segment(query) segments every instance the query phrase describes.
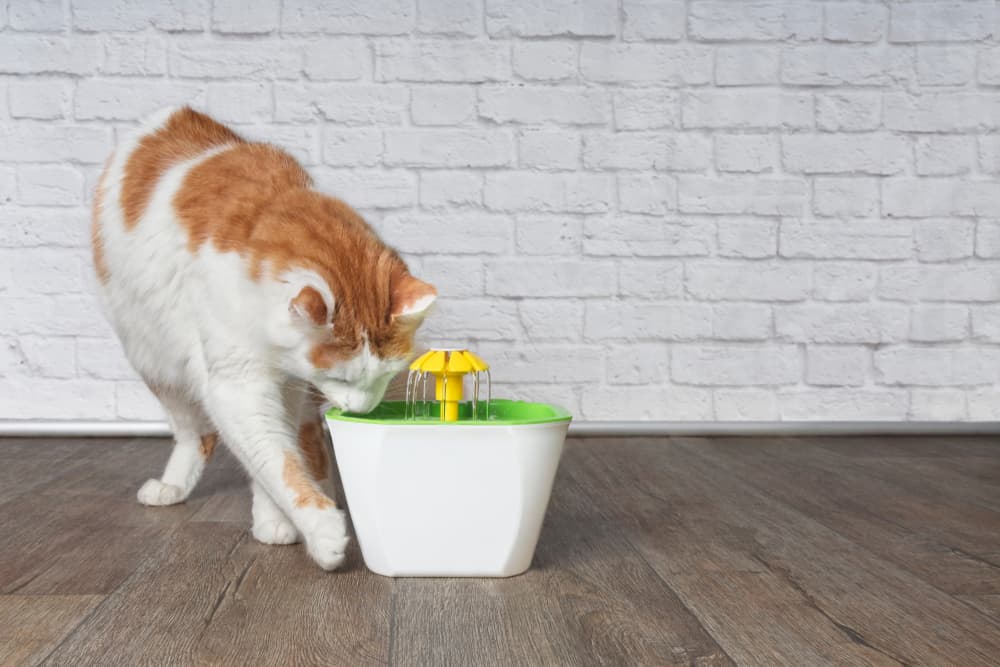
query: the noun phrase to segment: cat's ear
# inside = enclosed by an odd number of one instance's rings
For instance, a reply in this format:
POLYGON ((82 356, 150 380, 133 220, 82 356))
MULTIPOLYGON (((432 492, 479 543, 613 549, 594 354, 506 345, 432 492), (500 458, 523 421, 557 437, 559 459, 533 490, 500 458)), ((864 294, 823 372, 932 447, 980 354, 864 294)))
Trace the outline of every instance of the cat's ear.
POLYGON ((393 318, 413 320, 423 319, 436 299, 437 293, 436 289, 431 285, 414 277, 408 273, 404 273, 392 283, 390 296, 391 310, 390 314, 393 318))
POLYGON ((321 326, 329 323, 329 309, 320 292, 311 286, 305 286, 299 292, 289 303, 289 311, 295 321, 310 322, 315 325, 321 326))

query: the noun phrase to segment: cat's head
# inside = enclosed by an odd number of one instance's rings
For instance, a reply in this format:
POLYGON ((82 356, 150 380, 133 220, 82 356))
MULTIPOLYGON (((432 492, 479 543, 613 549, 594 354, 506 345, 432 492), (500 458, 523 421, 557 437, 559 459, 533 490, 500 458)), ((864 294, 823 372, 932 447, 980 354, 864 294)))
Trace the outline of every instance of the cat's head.
POLYGON ((278 327, 272 327, 272 341, 279 342, 285 356, 282 365, 294 375, 318 388, 331 404, 347 411, 363 413, 370 411, 381 401, 391 380, 405 368, 414 355, 414 336, 437 297, 435 287, 411 275, 403 262, 393 252, 386 250, 374 261, 358 267, 354 273, 325 279, 317 272, 306 270, 291 271, 283 278, 286 310, 278 315, 278 327))

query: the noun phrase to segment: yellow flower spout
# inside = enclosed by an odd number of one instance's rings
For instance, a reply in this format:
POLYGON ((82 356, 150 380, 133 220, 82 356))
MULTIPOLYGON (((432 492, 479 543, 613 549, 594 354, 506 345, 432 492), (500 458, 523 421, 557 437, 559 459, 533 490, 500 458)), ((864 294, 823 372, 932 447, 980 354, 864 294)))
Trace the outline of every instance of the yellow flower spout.
POLYGON ((435 378, 435 399, 441 403, 441 421, 458 421, 459 405, 463 398, 463 381, 464 375, 489 370, 489 365, 476 355, 467 350, 455 349, 457 350, 431 350, 417 358, 410 366, 411 371, 431 373, 435 378))

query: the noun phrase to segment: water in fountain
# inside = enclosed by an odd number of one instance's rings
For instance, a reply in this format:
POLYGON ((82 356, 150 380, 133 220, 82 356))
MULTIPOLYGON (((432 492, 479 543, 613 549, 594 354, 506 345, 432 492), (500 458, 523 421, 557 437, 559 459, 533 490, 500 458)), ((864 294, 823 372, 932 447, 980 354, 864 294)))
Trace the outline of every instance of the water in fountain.
MULTIPOLYGON (((433 380, 433 375, 427 371, 410 370, 407 376, 404 409, 404 419, 408 421, 425 420, 439 420, 441 417, 432 417, 430 402, 428 398, 428 379, 433 380)), ((471 407, 471 415, 472 421, 479 421, 479 414, 481 379, 482 371, 473 372, 473 395, 471 407)), ((491 418, 490 410, 492 399, 492 391, 490 370, 485 370, 487 395, 484 420, 488 422, 491 418)), ((443 381, 443 391, 447 396, 447 375, 443 381)))

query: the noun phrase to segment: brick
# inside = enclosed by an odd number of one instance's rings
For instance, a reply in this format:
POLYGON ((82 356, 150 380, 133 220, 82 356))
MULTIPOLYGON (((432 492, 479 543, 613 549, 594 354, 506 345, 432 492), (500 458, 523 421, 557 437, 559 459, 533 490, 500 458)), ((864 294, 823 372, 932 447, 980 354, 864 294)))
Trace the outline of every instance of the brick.
POLYGON ((49 207, 45 208, 36 207, 24 208, 4 206, 4 224, 0 225, 0 248, 27 248, 41 246, 83 248, 90 244, 89 224, 89 211, 79 208, 70 209, 49 207))
POLYGON ((919 259, 926 262, 947 261, 972 257, 974 247, 974 222, 963 220, 921 220, 914 225, 916 253, 919 259))
POLYGON ((167 72, 167 41, 161 36, 153 34, 134 35, 130 34, 104 35, 104 57, 99 70, 105 74, 127 76, 149 76, 162 75, 167 72))
POLYGON ((719 388, 714 390, 715 418, 721 421, 776 421, 778 417, 778 404, 773 391, 762 389, 737 389, 719 388))
POLYGON ((280 0, 212 0, 211 26, 214 31, 222 33, 249 34, 264 34, 278 30, 281 10, 280 0))
POLYGON ((913 389, 910 393, 910 407, 907 419, 919 421, 965 421, 968 417, 966 395, 964 391, 953 389, 913 389))
POLYGON ((567 301, 551 299, 526 299, 518 302, 518 310, 522 326, 529 339, 535 341, 566 341, 575 342, 580 340, 584 319, 584 303, 580 301, 567 301))
POLYGON ((75 342, 72 337, 43 337, 29 336, 18 339, 18 346, 24 361, 23 371, 36 377, 49 378, 72 378, 76 377, 75 342))
POLYGON ((679 209, 686 213, 703 213, 777 215, 796 215, 801 212, 807 198, 807 184, 800 180, 786 179, 769 179, 756 176, 730 176, 723 178, 684 175, 679 177, 679 209))
POLYGON ((119 381, 114 383, 116 415, 119 419, 141 421, 164 421, 166 417, 161 404, 149 390, 143 382, 129 381, 119 381))
POLYGON ((698 304, 640 301, 589 301, 587 305, 583 332, 586 339, 591 340, 621 339, 626 340, 696 340, 710 336, 712 332, 712 309, 709 305, 698 304))
POLYGON ((775 312, 775 323, 777 335, 785 340, 797 342, 832 343, 886 343, 904 340, 907 334, 908 314, 906 307, 893 304, 809 304, 777 308, 775 312))
POLYGON ((677 191, 676 182, 672 177, 646 174, 630 174, 622 173, 617 175, 619 210, 627 213, 660 214, 677 209, 677 191))
POLYGON ((583 161, 585 166, 591 169, 626 169, 684 171, 702 171, 708 167, 711 157, 710 139, 692 134, 672 133, 601 133, 586 135, 584 141, 583 161))
POLYGON ((980 421, 1000 421, 1000 389, 980 389, 966 393, 970 419, 980 421))
POLYGON ((884 124, 887 129, 911 132, 960 132, 996 128, 1000 119, 1000 96, 979 92, 925 93, 917 96, 902 92, 886 92, 883 97, 884 124))
POLYGON ((248 125, 238 128, 241 136, 250 141, 262 141, 274 144, 290 154, 301 163, 308 166, 320 163, 319 140, 318 128, 306 126, 280 125, 269 123, 265 125, 248 125))
POLYGON ((980 385, 994 384, 1000 380, 1000 348, 976 348, 935 346, 911 347, 898 346, 875 350, 874 355, 876 377, 881 384, 891 385, 942 386, 980 385))
POLYGON ((453 172, 441 171, 439 172, 425 172, 420 174, 420 202, 422 206, 431 208, 461 206, 478 206, 482 204, 483 180, 481 174, 458 171, 453 172))
POLYGON ((618 8, 616 4, 604 2, 589 2, 585 0, 486 0, 486 27, 489 35, 495 37, 518 36, 522 37, 567 35, 580 36, 612 36, 616 33, 618 21, 618 8))
POLYGON ((859 421, 901 421, 905 419, 908 411, 908 396, 906 391, 829 388, 800 390, 796 389, 780 390, 777 397, 781 419, 792 421, 814 421, 826 419, 825 415, 836 415, 838 420, 859 421))
POLYGON ((558 344, 534 344, 514 346, 500 343, 488 343, 479 346, 483 358, 489 360, 493 367, 505 369, 503 374, 505 379, 521 383, 564 383, 585 382, 592 383, 604 379, 603 349, 595 346, 586 346, 558 344))
POLYGON ((4 330, 12 334, 64 335, 76 336, 83 335, 111 337, 113 334, 99 307, 92 296, 79 294, 63 294, 53 295, 43 298, 36 294, 28 296, 8 296, 0 291, 0 308, 6 317, 0 323, 0 334, 4 330))
POLYGON ((138 376, 125 355, 120 342, 113 338, 78 338, 76 344, 77 365, 81 376, 100 379, 121 380, 139 380, 138 376))
POLYGON ((351 166, 355 165, 374 166, 381 161, 383 152, 382 137, 378 130, 357 128, 348 130, 341 130, 330 128, 324 128, 322 139, 322 158, 324 163, 333 166, 351 166))
POLYGON ((34 419, 45 420, 53 418, 53 406, 58 406, 59 419, 91 419, 106 420, 115 418, 114 401, 114 387, 99 381, 76 379, 61 379, 11 376, 5 379, 0 385, 0 416, 9 419, 34 419))
POLYGON ((518 139, 519 153, 519 165, 523 168, 550 169, 578 169, 580 164, 581 145, 580 136, 575 132, 569 132, 561 130, 525 130, 518 139))
POLYGON ((209 85, 206 96, 208 113, 222 123, 246 123, 270 121, 273 116, 272 101, 272 88, 270 83, 264 82, 246 83, 238 82, 228 83, 213 83, 209 85))
POLYGON ((579 255, 583 236, 583 224, 579 219, 564 217, 518 217, 516 224, 516 242, 518 252, 523 255, 579 255))
POLYGON ((991 20, 994 3, 990 0, 975 0, 970 2, 896 3, 892 4, 889 31, 889 41, 907 43, 930 41, 976 41, 987 37, 991 32, 991 20))
POLYGON ((65 118, 70 107, 71 92, 71 85, 68 81, 51 79, 43 80, 21 80, 15 79, 10 82, 8 89, 9 110, 11 118, 46 120, 51 120, 65 118))
POLYGON ((1000 342, 1000 306, 974 306, 971 311, 972 331, 973 338, 979 341, 994 343, 1000 342))
POLYGON ((778 154, 778 143, 775 138, 767 135, 736 135, 716 134, 715 139, 715 166, 718 171, 737 172, 762 173, 777 171, 779 165, 778 154))
POLYGON ((168 32, 201 31, 207 15, 208 0, 166 0, 162 2, 149 3, 126 0, 108 0, 104 2, 72 2, 73 26, 75 30, 86 32, 140 31, 151 27, 168 32))
POLYGON ((680 263, 671 263, 662 259, 650 260, 635 259, 619 265, 619 272, 620 294, 626 297, 635 297, 659 299, 681 298, 684 292, 683 267, 680 263))
POLYGON ((412 87, 411 92, 411 117, 415 125, 433 126, 460 125, 472 121, 476 115, 476 93, 471 89, 454 86, 433 86, 429 87, 412 87))
POLYGON ((815 3, 787 2, 698 2, 691 4, 689 12, 689 37, 696 40, 724 41, 729 40, 772 41, 789 40, 813 40, 819 38, 822 28, 822 5, 815 3))
POLYGON ((799 301, 808 298, 810 290, 810 266, 788 263, 771 263, 730 261, 703 264, 689 263, 685 271, 685 283, 688 294, 698 299, 710 301, 799 301))
POLYGON ((495 296, 551 297, 566 297, 609 296, 617 293, 617 278, 615 264, 608 262, 554 259, 511 259, 491 260, 487 263, 486 293, 495 296))
POLYGON ((851 134, 820 135, 790 135, 782 138, 782 160, 786 172, 811 174, 828 173, 863 173, 875 175, 892 175, 905 170, 909 161, 910 145, 907 138, 894 135, 876 134, 855 135, 851 134))
POLYGON ((719 385, 766 386, 793 384, 801 379, 802 371, 800 353, 795 345, 756 345, 750 346, 716 345, 709 346, 695 345, 674 345, 671 354, 671 376, 674 382, 685 384, 715 386, 719 385))
POLYGON ((887 22, 887 8, 879 4, 852 2, 824 4, 824 38, 829 41, 842 42, 878 42, 886 32, 887 22))
POLYGON ((101 45, 95 36, 76 36, 71 39, 52 36, 5 34, 0 43, 0 74, 62 74, 83 75, 93 73, 100 61, 101 45))
POLYGON ((162 108, 190 103, 200 107, 204 89, 200 86, 176 81, 158 81, 84 80, 79 83, 76 90, 74 113, 77 120, 132 120, 143 119, 162 108))
POLYGON ((734 220, 723 220, 717 222, 718 255, 724 257, 755 259, 774 257, 777 251, 778 222, 766 219, 734 220))
POLYGON ((6 339, 0 337, 0 378, 15 375, 28 375, 28 367, 16 339, 12 338, 6 339))
POLYGON ((1000 173, 1000 135, 994 136, 979 136, 979 159, 980 167, 984 173, 996 174, 1000 173))
POLYGON ((479 89, 479 116, 497 123, 516 123, 539 124, 547 122, 578 125, 603 124, 611 117, 605 92, 596 89, 582 88, 518 87, 488 87, 479 89))
POLYGON ((436 287, 440 297, 460 297, 479 296, 484 293, 485 275, 484 267, 481 258, 470 258, 464 257, 458 258, 443 256, 429 256, 419 273, 420 278, 427 281, 436 287))
POLYGON ((612 83, 641 83, 674 86, 709 83, 712 75, 712 53, 710 49, 696 46, 649 44, 625 44, 586 42, 581 45, 580 68, 582 76, 590 81, 612 83))
POLYGON ((1000 46, 983 47, 978 50, 978 82, 987 85, 1000 85, 1000 46))
POLYGON ((961 341, 969 336, 969 310, 966 306, 950 305, 921 305, 912 308, 910 314, 910 329, 909 340, 919 342, 936 342, 961 341))
POLYGON ((575 78, 577 73, 578 46, 573 42, 547 41, 543 42, 515 42, 513 46, 513 72, 522 79, 541 81, 558 81, 575 78))
POLYGON ((963 216, 979 216, 1000 217, 1000 199, 996 195, 996 184, 991 181, 928 179, 911 180, 891 179, 882 183, 882 200, 883 214, 895 217, 929 217, 954 215, 963 216))
POLYGON ((669 349, 666 343, 632 343, 625 348, 609 350, 607 362, 607 382, 613 385, 640 385, 661 384, 669 381, 669 349))
POLYGON ((522 172, 501 172, 486 174, 484 200, 487 208, 502 211, 521 211, 599 213, 608 211, 612 196, 612 182, 610 177, 594 174, 553 174, 522 172))
MULTIPOLYGON (((5 213, 9 214, 8 210, 6 207, 8 203, 14 201, 17 185, 16 171, 10 167, 0 167, 0 206, 5 206, 5 213)), ((0 235, 0 239, 5 238, 0 235)))
POLYGON ((473 36, 482 33, 483 19, 481 3, 475 0, 417 0, 417 31, 422 33, 473 36))
POLYGON ((336 37, 323 39, 307 44, 304 49, 304 74, 311 81, 350 81, 359 79, 369 70, 368 63, 371 59, 369 48, 362 39, 351 37, 336 37))
POLYGON ((772 316, 770 307, 753 304, 724 304, 712 306, 712 338, 717 340, 740 341, 767 340, 772 336, 772 316))
POLYGON ((875 92, 839 92, 821 93, 816 96, 816 124, 818 129, 833 132, 852 132, 874 130, 881 125, 882 94, 875 92))
POLYGON ((351 0, 333 3, 317 3, 312 0, 285 0, 281 17, 281 31, 289 33, 364 34, 379 35, 393 35, 409 33, 415 25, 415 4, 406 0, 386 0, 379 2, 366 2, 362 0, 351 0))
POLYGON ((677 92, 667 89, 621 89, 614 92, 613 96, 614 118, 615 128, 619 130, 640 130, 659 129, 678 126, 680 122, 679 97, 677 92))
POLYGON ((855 263, 836 263, 824 262, 816 265, 813 271, 813 298, 822 301, 867 301, 875 294, 877 274, 875 267, 869 264, 855 263))
POLYGON ((769 85, 778 83, 779 61, 779 51, 767 46, 718 46, 715 52, 715 83, 720 86, 769 85))
POLYGON ((877 215, 879 210, 879 183, 875 179, 857 178, 824 178, 818 177, 814 179, 813 192, 813 212, 819 216, 848 217, 868 217, 877 215))
POLYGON ((417 200, 417 187, 414 175, 403 170, 378 170, 341 169, 337 170, 313 170, 319 189, 344 199, 356 208, 402 208, 412 206, 417 200))
POLYGON ((916 172, 921 175, 954 175, 965 174, 972 170, 976 157, 975 137, 951 136, 942 135, 918 137, 915 144, 916 172))
POLYGON ((56 165, 47 165, 43 166, 21 166, 18 171, 18 190, 17 199, 20 204, 27 205, 71 206, 83 204, 83 176, 74 168, 56 165))
POLYGON ((785 129, 799 129, 810 128, 813 124, 813 99, 811 95, 800 93, 786 93, 761 90, 742 90, 738 91, 688 91, 684 97, 682 112, 684 128, 785 129))
POLYGON ((228 40, 224 43, 189 40, 174 43, 169 55, 169 70, 172 76, 190 78, 221 79, 232 77, 248 78, 293 79, 298 78, 303 68, 302 53, 292 46, 279 49, 273 48, 261 48, 259 41, 249 40, 228 40))
POLYGON ((478 341, 514 341, 520 336, 521 327, 517 312, 517 303, 499 300, 465 299, 442 299, 435 306, 433 311, 421 328, 421 333, 428 338, 448 339, 457 331, 478 341))
POLYGON ((1000 283, 996 279, 996 271, 993 267, 970 265, 923 265, 902 267, 896 266, 884 268, 880 271, 878 294, 881 299, 906 301, 917 300, 940 302, 979 302, 1000 301, 1000 283))
POLYGON ((811 385, 824 386, 859 386, 864 385, 870 364, 870 352, 868 348, 860 346, 834 345, 809 345, 806 349, 806 382, 811 385))
POLYGON ((12 250, 0 251, 2 262, 10 271, 12 276, 11 289, 21 294, 58 294, 79 293, 83 287, 80 279, 84 265, 82 254, 76 249, 40 247, 36 248, 19 248, 12 250))
POLYGON ((62 0, 24 0, 11 2, 7 18, 9 26, 15 30, 37 32, 60 32, 69 26, 64 13, 62 0))
POLYGON ((400 129, 384 131, 385 149, 384 162, 389 165, 398 165, 432 167, 476 167, 509 165, 513 163, 515 152, 513 136, 509 133, 501 131, 461 130, 421 130, 400 129))
POLYGON ((976 62, 976 52, 970 48, 950 45, 944 46, 922 45, 917 48, 917 79, 921 86, 952 85, 962 85, 972 80, 976 62))
POLYGON ((404 252, 418 254, 434 253, 455 254, 504 254, 512 247, 514 234, 512 221, 508 217, 482 214, 464 214, 455 217, 402 214, 387 217, 376 227, 388 243, 404 252))
POLYGON ((786 220, 781 223, 779 238, 779 251, 782 257, 825 259, 906 259, 911 256, 913 247, 913 231, 910 223, 887 221, 882 222, 864 221, 820 222, 786 220))
POLYGON ((885 86, 895 81, 906 78, 910 64, 907 54, 876 47, 807 46, 783 50, 781 60, 781 82, 791 85, 826 86, 848 85, 865 86, 885 86))
POLYGON ((982 220, 977 223, 975 245, 975 255, 980 258, 993 259, 1000 258, 1000 222, 982 220))
POLYGON ((508 45, 499 42, 457 41, 391 41, 376 44, 376 72, 378 81, 449 82, 466 82, 471 83, 508 80, 510 76, 510 64, 508 58, 508 45))
POLYGON ((311 121, 317 112, 322 118, 342 125, 402 125, 405 121, 409 103, 409 92, 405 87, 368 85, 319 84, 303 86, 295 84, 276 84, 275 89, 276 106, 274 119, 279 122, 298 122, 311 121))
POLYGON ((625 41, 664 40, 676 41, 684 37, 686 18, 686 10, 685 3, 679 0, 624 0, 622 4, 623 27, 622 36, 625 41))
POLYGON ((583 252, 587 255, 636 257, 659 256, 671 257, 678 256, 704 256, 711 253, 714 245, 714 227, 703 223, 668 222, 659 217, 617 217, 609 219, 598 217, 588 217, 584 224, 583 252))
POLYGON ((634 419, 663 419, 666 405, 669 410, 670 419, 679 421, 712 420, 712 395, 709 390, 689 387, 665 386, 646 386, 638 387, 616 386, 612 387, 585 388, 581 396, 581 406, 583 417, 589 420, 611 420, 620 419, 623 414, 634 415, 634 419))

